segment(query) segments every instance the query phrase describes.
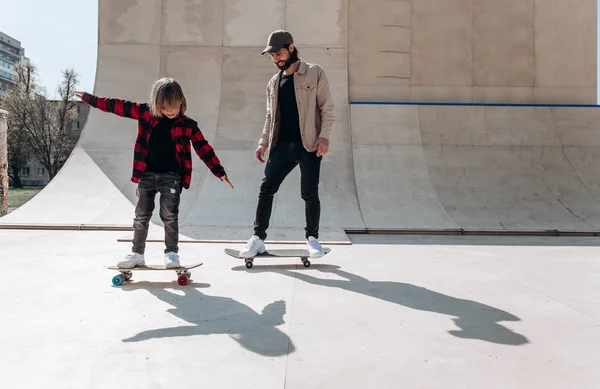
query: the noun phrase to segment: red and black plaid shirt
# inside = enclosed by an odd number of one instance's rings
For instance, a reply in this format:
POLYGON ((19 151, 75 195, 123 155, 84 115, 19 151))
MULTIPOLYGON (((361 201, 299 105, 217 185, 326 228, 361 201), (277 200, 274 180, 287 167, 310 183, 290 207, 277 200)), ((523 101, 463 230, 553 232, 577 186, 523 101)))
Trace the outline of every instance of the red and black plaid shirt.
MULTIPOLYGON (((152 116, 147 103, 133 102, 118 98, 98 97, 85 92, 81 99, 86 103, 105 112, 113 113, 119 116, 138 120, 138 134, 135 144, 134 150, 133 173, 130 181, 137 183, 145 170, 150 136, 152 129, 159 123, 160 119, 152 116)), ((199 157, 216 177, 221 178, 226 174, 224 169, 210 144, 208 143, 199 129, 196 121, 182 114, 175 122, 171 130, 171 135, 176 147, 176 158, 181 168, 182 182, 182 187, 188 189, 191 183, 192 163, 190 142, 199 157)))

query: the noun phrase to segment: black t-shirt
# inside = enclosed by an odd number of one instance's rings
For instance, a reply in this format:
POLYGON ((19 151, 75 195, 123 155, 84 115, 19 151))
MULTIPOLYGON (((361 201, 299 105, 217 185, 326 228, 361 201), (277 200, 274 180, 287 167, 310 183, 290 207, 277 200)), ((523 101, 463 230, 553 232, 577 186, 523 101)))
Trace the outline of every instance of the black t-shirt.
POLYGON ((160 121, 155 128, 153 128, 150 136, 148 148, 149 152, 147 160, 147 171, 157 173, 168 173, 166 172, 180 173, 180 167, 176 157, 176 148, 171 136, 171 128, 176 119, 170 119, 165 116, 160 121))
POLYGON ((294 74, 286 76, 282 75, 279 83, 278 102, 280 113, 280 127, 278 141, 301 142, 300 128, 299 123, 299 117, 294 87, 294 74))

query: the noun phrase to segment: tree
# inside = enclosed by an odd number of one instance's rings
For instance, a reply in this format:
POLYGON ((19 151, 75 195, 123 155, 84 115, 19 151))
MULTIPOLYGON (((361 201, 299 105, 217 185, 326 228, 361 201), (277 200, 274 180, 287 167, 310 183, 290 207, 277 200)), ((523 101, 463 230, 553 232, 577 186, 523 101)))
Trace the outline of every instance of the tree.
POLYGON ((0 107, 9 111, 8 122, 7 140, 8 146, 8 159, 9 175, 13 181, 13 185, 19 189, 22 185, 19 174, 21 168, 27 165, 27 161, 31 157, 31 153, 27 138, 23 131, 23 124, 26 119, 25 110, 22 110, 20 118, 14 115, 15 111, 10 109, 9 105, 10 99, 15 99, 19 103, 23 103, 34 95, 38 90, 35 66, 29 62, 24 63, 17 63, 15 67, 17 74, 17 83, 13 88, 0 102, 0 107))
POLYGON ((8 130, 7 134, 8 152, 8 159, 9 175, 13 181, 13 185, 17 188, 21 188, 22 185, 19 174, 23 166, 27 166, 27 162, 31 157, 31 151, 25 136, 24 137, 18 126, 15 127, 13 118, 9 115, 8 120, 8 130))
MULTIPOLYGON (((17 86, 7 93, 3 100, 3 105, 10 114, 11 120, 9 124, 11 128, 15 163, 15 167, 29 156, 39 161, 48 170, 49 178, 53 179, 69 156, 78 140, 79 133, 73 130, 73 121, 76 115, 76 103, 73 98, 76 87, 78 83, 77 76, 73 69, 63 70, 63 80, 59 86, 58 91, 60 96, 60 100, 49 100, 44 90, 38 87, 35 78, 35 66, 28 64, 17 64, 16 69, 18 76, 17 86), (29 151, 29 155, 23 151, 22 145, 29 151)), ((19 169, 12 167, 13 175, 18 176, 19 169)))
POLYGON ((0 110, 0 216, 5 215, 8 211, 8 186, 9 184, 7 174, 7 137, 7 112, 3 110, 0 110))
POLYGON ((53 157, 47 161, 53 164, 51 169, 46 166, 51 174, 51 179, 55 175, 65 162, 70 155, 78 140, 79 136, 78 132, 73 131, 73 124, 77 114, 76 108, 77 106, 74 97, 74 92, 78 83, 77 75, 73 69, 68 69, 63 71, 63 80, 59 88, 60 99, 57 106, 53 111, 53 115, 56 115, 55 119, 50 122, 53 124, 53 138, 54 142, 53 153, 53 157))

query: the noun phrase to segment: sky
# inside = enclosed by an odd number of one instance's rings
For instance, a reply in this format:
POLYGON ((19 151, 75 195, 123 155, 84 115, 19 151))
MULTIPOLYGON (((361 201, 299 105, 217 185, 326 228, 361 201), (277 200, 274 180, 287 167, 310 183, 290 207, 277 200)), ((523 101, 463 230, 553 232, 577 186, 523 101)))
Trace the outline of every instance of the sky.
POLYGON ((50 97, 57 97, 56 90, 62 78, 62 70, 72 67, 79 76, 78 90, 93 91, 96 68, 98 29, 98 0, 0 0, 1 4, 0 31, 21 42, 21 46, 25 48, 25 54, 37 68, 39 83, 44 86, 50 97))

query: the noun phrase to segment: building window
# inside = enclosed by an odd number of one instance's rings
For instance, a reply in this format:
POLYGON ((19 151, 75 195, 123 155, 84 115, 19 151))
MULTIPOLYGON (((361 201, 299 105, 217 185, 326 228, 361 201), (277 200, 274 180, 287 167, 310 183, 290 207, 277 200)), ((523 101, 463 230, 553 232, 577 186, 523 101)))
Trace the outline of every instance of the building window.
POLYGON ((21 176, 26 177, 28 177, 30 173, 30 168, 28 167, 23 167, 21 170, 21 176))
POLYGON ((79 129, 80 129, 80 123, 78 120, 76 123, 76 128, 79 129))
POLYGON ((45 176, 46 172, 45 174, 45 168, 41 167, 38 167, 37 170, 37 175, 40 176, 45 176))
POLYGON ((80 107, 81 106, 77 105, 77 112, 79 115, 80 111, 80 107))

